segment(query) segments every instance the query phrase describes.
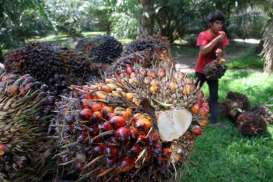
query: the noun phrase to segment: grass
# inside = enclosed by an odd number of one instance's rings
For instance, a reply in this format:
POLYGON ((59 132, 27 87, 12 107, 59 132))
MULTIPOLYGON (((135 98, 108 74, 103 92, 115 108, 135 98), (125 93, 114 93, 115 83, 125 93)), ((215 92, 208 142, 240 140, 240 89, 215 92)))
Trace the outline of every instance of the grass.
MULTIPOLYGON (((209 127, 204 130, 204 134, 197 139, 194 149, 190 158, 183 168, 181 169, 183 174, 181 181, 194 182, 215 181, 240 182, 261 182, 273 181, 272 177, 273 165, 273 127, 272 125, 268 127, 268 132, 262 136, 249 138, 242 136, 234 126, 229 119, 221 117, 220 121, 227 127, 223 128, 213 128, 209 127)), ((265 103, 273 102, 273 75, 269 76, 261 72, 261 70, 248 70, 242 68, 251 68, 255 64, 251 62, 243 63, 243 58, 232 60, 233 64, 240 65, 239 69, 228 70, 224 77, 220 80, 219 87, 219 94, 220 100, 223 100, 228 91, 236 91, 247 95, 252 106, 265 103)), ((208 89, 206 85, 203 89, 206 95, 208 95, 208 89)), ((257 58, 249 56, 250 60, 257 60, 257 58)))

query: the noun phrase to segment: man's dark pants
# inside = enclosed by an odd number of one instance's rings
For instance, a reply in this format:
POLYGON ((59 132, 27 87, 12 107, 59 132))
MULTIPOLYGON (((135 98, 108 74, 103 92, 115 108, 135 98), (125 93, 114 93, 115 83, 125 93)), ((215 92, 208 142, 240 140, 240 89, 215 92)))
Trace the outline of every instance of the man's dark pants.
POLYGON ((196 85, 199 85, 200 87, 201 88, 205 81, 206 82, 207 82, 209 89, 209 98, 210 116, 210 122, 212 123, 216 123, 218 118, 218 79, 216 80, 210 80, 206 79, 205 75, 201 73, 195 72, 197 79, 196 85))

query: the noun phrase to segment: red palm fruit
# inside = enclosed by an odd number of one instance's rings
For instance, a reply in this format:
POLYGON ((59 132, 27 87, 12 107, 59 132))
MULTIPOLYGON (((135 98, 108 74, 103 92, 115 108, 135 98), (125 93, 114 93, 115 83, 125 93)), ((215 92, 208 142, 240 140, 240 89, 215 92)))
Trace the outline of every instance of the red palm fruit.
POLYGON ((2 144, 0 144, 0 157, 4 155, 7 150, 7 149, 6 145, 2 144))
POLYGON ((158 76, 161 78, 165 76, 166 74, 165 69, 161 68, 158 70, 158 76))
POLYGON ((126 119, 125 121, 124 117, 120 116, 113 116, 110 120, 110 122, 114 128, 117 128, 115 129, 122 127, 126 125, 126 119))
POLYGON ((202 134, 202 129, 198 126, 194 126, 191 130, 194 135, 198 136, 202 134))
POLYGON ((101 111, 102 107, 103 109, 103 104, 98 102, 91 102, 93 103, 89 105, 91 109, 93 112, 100 111, 101 111))
POLYGON ((118 142, 125 143, 128 141, 129 141, 129 140, 131 136, 130 130, 129 129, 125 127, 122 127, 120 128, 115 131, 115 137, 118 142))
POLYGON ((134 72, 133 68, 129 65, 127 65, 126 70, 127 74, 129 74, 129 75, 134 72))
POLYGON ((80 113, 80 118, 84 120, 90 120, 92 116, 92 111, 90 109, 86 108, 84 108, 80 113))
POLYGON ((104 155, 109 158, 117 158, 119 153, 119 151, 117 147, 113 146, 107 146, 104 151, 104 155))
POLYGON ((101 87, 101 91, 103 91, 107 93, 111 93, 112 92, 112 88, 106 85, 102 85, 101 87))
POLYGON ((134 169, 135 163, 135 159, 130 157, 125 157, 120 163, 117 169, 118 172, 121 173, 126 172, 132 169, 133 167, 134 169))
POLYGON ((108 131, 113 130, 113 128, 110 122, 108 121, 106 122, 104 122, 102 126, 100 128, 104 131, 108 131))

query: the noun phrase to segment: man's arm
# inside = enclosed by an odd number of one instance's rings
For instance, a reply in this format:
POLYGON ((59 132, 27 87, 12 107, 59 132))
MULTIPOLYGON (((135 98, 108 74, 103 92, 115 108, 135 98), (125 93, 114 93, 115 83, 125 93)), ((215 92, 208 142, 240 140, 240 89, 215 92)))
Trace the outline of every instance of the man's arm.
POLYGON ((200 53, 202 54, 206 54, 212 50, 216 45, 218 43, 224 40, 225 36, 225 33, 221 33, 221 34, 214 38, 212 41, 205 45, 200 47, 200 53))

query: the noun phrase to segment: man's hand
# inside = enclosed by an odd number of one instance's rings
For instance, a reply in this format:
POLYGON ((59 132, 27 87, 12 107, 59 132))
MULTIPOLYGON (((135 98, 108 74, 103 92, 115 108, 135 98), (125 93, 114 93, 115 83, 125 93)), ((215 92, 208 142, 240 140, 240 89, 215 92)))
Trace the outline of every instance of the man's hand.
POLYGON ((221 31, 218 33, 221 33, 217 36, 217 40, 220 42, 221 42, 225 39, 226 35, 225 32, 221 31))

